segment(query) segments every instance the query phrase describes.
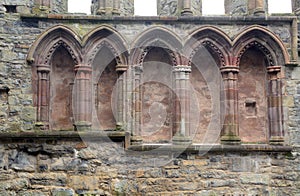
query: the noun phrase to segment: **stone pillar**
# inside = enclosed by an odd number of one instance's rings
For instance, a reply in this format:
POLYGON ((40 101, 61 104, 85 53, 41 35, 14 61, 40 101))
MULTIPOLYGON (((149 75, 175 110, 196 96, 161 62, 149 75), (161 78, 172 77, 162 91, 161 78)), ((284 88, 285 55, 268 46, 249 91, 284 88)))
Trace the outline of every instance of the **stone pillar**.
POLYGON ((49 13, 51 8, 52 0, 35 0, 35 5, 33 9, 33 13, 36 14, 45 14, 49 13))
POLYGON ((37 95, 37 119, 36 126, 37 126, 41 129, 49 129, 49 113, 50 93, 50 76, 49 78, 50 69, 49 65, 37 65, 38 82, 37 95))
POLYGON ((116 69, 117 75, 118 73, 117 88, 116 92, 117 94, 117 107, 116 109, 117 113, 116 120, 117 126, 117 130, 122 129, 124 128, 125 116, 125 91, 126 87, 125 84, 126 78, 125 73, 127 70, 127 66, 125 65, 117 65, 116 69))
POLYGON ((239 132, 238 117, 238 91, 237 82, 238 74, 239 70, 237 66, 223 66, 225 67, 221 67, 221 71, 223 79, 224 84, 225 106, 225 117, 221 135, 221 143, 224 144, 240 144, 239 132))
POLYGON ((254 15, 264 15, 265 13, 265 7, 264 3, 265 4, 264 0, 248 0, 248 10, 249 14, 254 15))
POLYGON ((75 75, 76 73, 73 94, 73 106, 74 110, 73 113, 75 120, 75 129, 78 131, 84 131, 90 129, 92 124, 91 122, 92 120, 92 86, 91 79, 92 69, 90 66, 82 65, 78 65, 76 66, 75 67, 75 75))
POLYGON ((282 93, 281 91, 282 85, 280 77, 281 70, 281 66, 271 66, 267 68, 268 74, 269 85, 268 86, 268 106, 269 126, 270 138, 269 143, 275 145, 283 145, 284 141, 283 121, 282 110, 282 93))
POLYGON ((141 87, 142 81, 142 77, 143 69, 142 65, 138 65, 133 67, 133 113, 133 117, 132 133, 131 141, 133 145, 142 143, 141 133, 142 117, 142 85, 141 87))
POLYGON ((120 15, 120 0, 113 0, 113 7, 112 14, 115 15, 120 15))
POLYGON ((191 10, 191 0, 183 0, 182 2, 182 6, 181 15, 191 15, 193 14, 191 10))
POLYGON ((190 134, 190 80, 191 66, 183 65, 178 65, 173 67, 174 78, 175 84, 174 82, 175 100, 175 121, 174 125, 175 131, 175 135, 173 138, 173 143, 186 144, 191 143, 190 134))
POLYGON ((98 7, 98 11, 95 13, 98 15, 104 15, 106 13, 105 6, 105 1, 107 0, 98 0, 99 6, 98 7))

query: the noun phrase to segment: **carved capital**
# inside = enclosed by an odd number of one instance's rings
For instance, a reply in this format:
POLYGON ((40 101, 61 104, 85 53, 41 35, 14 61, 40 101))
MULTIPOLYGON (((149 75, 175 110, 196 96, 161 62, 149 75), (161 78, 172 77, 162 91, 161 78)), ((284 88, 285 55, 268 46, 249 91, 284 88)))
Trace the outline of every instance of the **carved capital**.
POLYGON ((48 65, 42 64, 38 64, 40 65, 36 65, 37 69, 37 72, 45 73, 49 73, 50 71, 50 66, 48 65))
POLYGON ((173 72, 186 72, 190 73, 191 71, 191 66, 183 65, 178 65, 173 67, 173 72))

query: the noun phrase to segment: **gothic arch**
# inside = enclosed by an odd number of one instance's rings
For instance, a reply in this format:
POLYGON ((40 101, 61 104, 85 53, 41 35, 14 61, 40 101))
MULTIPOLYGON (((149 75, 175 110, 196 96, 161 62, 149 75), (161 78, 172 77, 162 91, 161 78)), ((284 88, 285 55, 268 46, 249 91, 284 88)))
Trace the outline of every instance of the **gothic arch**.
MULTIPOLYGON (((272 31, 260 26, 256 25, 243 30, 242 34, 238 35, 233 42, 233 63, 239 71, 238 85, 239 93, 238 98, 240 111, 245 111, 239 113, 242 124, 247 122, 242 118, 250 118, 245 116, 250 115, 254 116, 259 115, 258 119, 266 119, 254 124, 259 124, 259 123, 268 128, 262 128, 270 131, 264 132, 260 130, 262 139, 266 138, 269 143, 278 144, 283 144, 284 140, 283 118, 282 97, 282 66, 289 62, 289 57, 287 51, 282 42, 272 31), (251 107, 245 103, 249 100, 249 96, 253 96, 254 103, 251 107), (241 61, 244 57, 252 60, 241 61), (248 113, 253 110, 256 113, 248 113), (248 89, 252 89, 250 93, 248 89), (256 58, 253 58, 254 54, 256 58)), ((246 128, 245 130, 241 130, 241 134, 246 132, 246 128)), ((244 125, 240 127, 248 127, 244 125)), ((244 139, 247 139, 246 134, 244 139)), ((259 130, 258 128, 254 130, 259 130)))
POLYGON ((257 25, 244 29, 242 33, 235 38, 233 42, 233 54, 235 57, 232 64, 239 66, 240 59, 247 49, 252 48, 250 47, 255 47, 261 51, 265 55, 269 65, 268 66, 280 65, 280 66, 284 65, 289 62, 289 56, 287 51, 284 45, 280 39, 274 33, 267 29, 260 26, 257 25))
POLYGON ((230 39, 224 32, 217 28, 212 26, 206 26, 195 30, 191 32, 189 36, 186 39, 186 41, 184 47, 184 55, 189 62, 187 63, 190 64, 193 57, 200 48, 204 46, 213 55, 219 60, 220 64, 219 66, 224 66, 229 64, 230 53, 231 49, 231 41, 230 39))
POLYGON ((96 28, 86 35, 83 39, 83 52, 88 55, 84 57, 84 62, 90 67, 97 53, 101 48, 105 46, 106 47, 113 53, 118 64, 118 65, 122 65, 124 66, 128 64, 128 59, 127 61, 128 55, 127 43, 126 41, 116 30, 111 27, 106 25, 102 25, 102 26, 96 28))
POLYGON ((148 29, 140 34, 132 44, 131 51, 131 64, 134 65, 140 64, 143 60, 150 48, 156 47, 164 49, 170 56, 172 59, 173 66, 182 64, 180 54, 182 47, 181 39, 174 33, 168 29, 163 27, 154 27, 148 29))
MULTIPOLYGON (((80 64, 82 60, 80 39, 78 37, 76 33, 66 26, 58 25, 49 29, 42 33, 30 48, 27 58, 28 63, 32 65, 32 82, 34 97, 34 104, 37 108, 37 124, 46 129, 56 127, 59 127, 63 129, 68 129, 73 126, 71 121, 68 121, 67 124, 59 124, 56 126, 52 123, 52 117, 55 112, 59 114, 67 114, 63 117, 72 119, 71 105, 70 107, 71 93, 71 84, 74 80, 75 70, 75 65, 80 64), (56 90, 60 89, 63 88, 64 95, 63 98, 57 97, 56 90), (61 107, 57 105, 58 102, 52 100, 60 100, 66 104, 61 107), (66 107, 66 111, 60 111, 66 107), (66 84, 62 82, 66 80, 66 84), (63 62, 62 59, 66 59, 63 62), (58 110, 54 109, 58 107, 58 110)), ((54 121, 64 121, 63 119, 57 120, 54 121)))
POLYGON ((75 63, 80 63, 82 59, 81 50, 81 42, 79 36, 72 30, 68 27, 61 25, 56 26, 52 27, 47 30, 41 34, 31 47, 27 56, 27 60, 29 64, 48 64, 50 59, 51 59, 52 55, 59 46, 65 47, 72 57, 75 63))

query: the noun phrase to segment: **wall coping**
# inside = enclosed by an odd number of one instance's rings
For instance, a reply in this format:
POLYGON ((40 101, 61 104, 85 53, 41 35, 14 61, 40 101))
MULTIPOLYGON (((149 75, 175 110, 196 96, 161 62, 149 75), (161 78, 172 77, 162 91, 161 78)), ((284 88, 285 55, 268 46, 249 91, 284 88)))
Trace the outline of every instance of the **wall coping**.
POLYGON ((20 14, 21 19, 26 20, 61 20, 74 21, 78 23, 83 23, 84 21, 95 22, 99 22, 103 21, 112 23, 120 21, 121 22, 127 21, 130 22, 159 22, 157 21, 166 22, 190 22, 208 24, 215 23, 220 24, 225 23, 258 23, 267 24, 275 22, 285 22, 289 23, 293 21, 293 20, 298 18, 295 16, 225 16, 227 15, 219 16, 108 16, 90 15, 68 14, 47 14, 43 15, 25 14, 20 14))

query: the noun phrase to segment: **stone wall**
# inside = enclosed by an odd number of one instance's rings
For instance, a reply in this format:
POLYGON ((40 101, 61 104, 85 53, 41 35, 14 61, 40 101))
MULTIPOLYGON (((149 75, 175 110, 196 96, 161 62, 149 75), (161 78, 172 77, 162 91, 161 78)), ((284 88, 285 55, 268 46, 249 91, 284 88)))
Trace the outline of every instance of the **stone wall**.
POLYGON ((172 159, 171 152, 157 154, 139 155, 140 152, 130 151, 125 152, 116 144, 101 140, 94 142, 69 141, 51 140, 45 142, 0 144, 0 154, 2 158, 0 162, 0 195, 73 195, 77 194, 90 195, 189 195, 276 195, 299 195, 299 173, 300 158, 298 153, 272 152, 268 153, 256 151, 248 152, 244 150, 235 152, 222 150, 206 154, 198 153, 190 153, 181 155, 181 157, 172 159), (162 160, 166 161, 163 165, 159 165, 162 160))

